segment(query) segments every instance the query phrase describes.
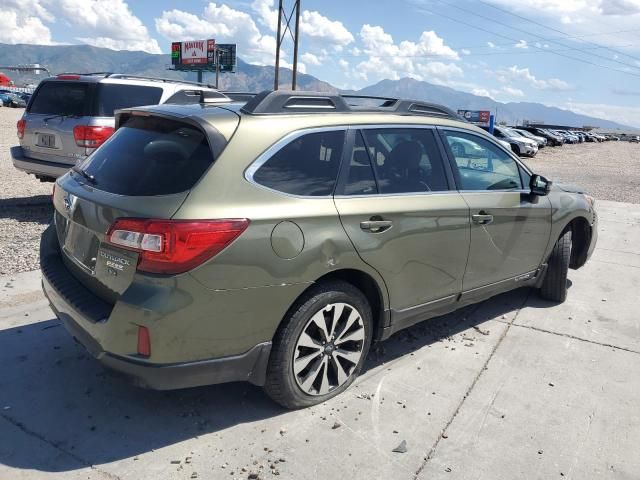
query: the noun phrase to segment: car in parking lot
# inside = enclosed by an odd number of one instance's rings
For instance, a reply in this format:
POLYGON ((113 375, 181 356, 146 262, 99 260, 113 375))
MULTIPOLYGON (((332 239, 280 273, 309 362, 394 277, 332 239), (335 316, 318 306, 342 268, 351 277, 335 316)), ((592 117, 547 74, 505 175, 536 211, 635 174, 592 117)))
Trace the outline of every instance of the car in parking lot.
POLYGON ((115 133, 89 157, 56 181, 53 197, 54 220, 42 235, 40 255, 44 293, 67 330, 103 364, 128 376, 138 385, 166 389, 245 380, 263 386, 272 399, 287 407, 298 408, 318 404, 344 391, 360 373, 371 344, 418 322, 518 287, 537 287, 544 299, 561 302, 567 297, 567 269, 582 267, 595 249, 598 222, 593 199, 577 188, 558 185, 533 172, 493 137, 443 106, 386 97, 381 104, 362 106, 362 98, 323 93, 275 91, 258 94, 245 103, 203 96, 204 104, 148 106, 121 110, 116 114, 115 133))
MULTIPOLYGON (((536 155, 538 151, 538 143, 535 141, 525 137, 507 127, 501 126, 496 126, 493 130, 493 135, 497 138, 507 142, 510 144, 512 151, 518 155, 532 157, 536 155)), ((489 127, 482 127, 485 131, 489 132, 489 127)))
POLYGON ((632 143, 640 143, 640 136, 636 135, 629 137, 629 139, 628 141, 632 143))
POLYGON ((14 167, 35 176, 42 181, 52 181, 65 173, 78 162, 83 160, 105 141, 114 132, 114 111, 121 108, 162 103, 199 103, 201 92, 214 92, 209 86, 184 81, 143 77, 122 74, 100 73, 85 74, 63 74, 43 80, 33 94, 33 98, 17 125, 17 133, 20 145, 10 149, 14 167))
POLYGON ((26 106, 26 102, 19 96, 12 92, 8 93, 4 92, 0 94, 0 102, 3 106, 7 107, 16 108, 23 108, 26 106))
POLYGON ((526 130, 514 127, 510 127, 511 129, 519 134, 536 142, 537 142, 539 148, 543 148, 547 145, 547 141, 546 138, 532 134, 532 133, 526 130))

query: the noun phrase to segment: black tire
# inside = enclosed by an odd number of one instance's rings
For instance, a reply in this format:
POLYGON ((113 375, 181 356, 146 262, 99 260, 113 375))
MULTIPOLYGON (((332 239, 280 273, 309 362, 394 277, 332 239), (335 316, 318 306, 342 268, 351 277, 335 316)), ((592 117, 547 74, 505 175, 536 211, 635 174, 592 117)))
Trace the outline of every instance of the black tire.
POLYGON ((561 303, 566 300, 567 292, 567 275, 570 263, 572 242, 572 233, 569 227, 561 235, 557 241, 548 260, 548 267, 540 291, 542 298, 552 301, 561 303))
POLYGON ((348 388, 361 371, 371 344, 373 328, 371 309, 365 295, 351 284, 343 281, 331 281, 313 286, 290 308, 274 338, 264 388, 266 392, 274 401, 287 408, 294 409, 306 407, 321 403, 339 394, 348 388), (346 382, 334 387, 326 394, 309 394, 302 390, 294 372, 294 357, 297 353, 297 343, 314 315, 334 303, 345 303, 355 308, 360 315, 364 329, 364 339, 361 345, 361 355, 357 364, 352 367, 346 382))
POLYGON ((518 145, 512 144, 511 143, 511 148, 514 153, 519 156, 521 156, 520 149, 518 145))

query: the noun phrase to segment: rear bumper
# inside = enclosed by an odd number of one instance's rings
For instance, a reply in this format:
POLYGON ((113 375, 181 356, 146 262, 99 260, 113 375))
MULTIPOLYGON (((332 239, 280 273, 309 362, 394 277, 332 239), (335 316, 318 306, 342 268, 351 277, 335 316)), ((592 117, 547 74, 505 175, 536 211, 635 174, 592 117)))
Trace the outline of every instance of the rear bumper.
MULTIPOLYGON (((50 227, 43 235, 41 249, 42 288, 54 312, 68 331, 88 352, 105 366, 123 374, 135 385, 160 390, 176 389, 238 381, 247 381, 257 385, 264 384, 271 347, 271 341, 259 343, 240 354, 202 360, 166 363, 152 362, 134 354, 126 356, 109 351, 103 346, 109 343, 110 338, 122 334, 111 318, 114 306, 103 301, 86 288, 67 270, 57 245, 50 236, 55 234, 50 227)), ((127 320, 125 328, 131 331, 131 327, 135 327, 135 319, 127 320)))
POLYGON ((22 147, 18 146, 15 146, 10 148, 11 155, 13 164, 16 169, 35 175, 45 177, 57 178, 65 174, 72 166, 68 164, 36 159, 25 156, 22 147))

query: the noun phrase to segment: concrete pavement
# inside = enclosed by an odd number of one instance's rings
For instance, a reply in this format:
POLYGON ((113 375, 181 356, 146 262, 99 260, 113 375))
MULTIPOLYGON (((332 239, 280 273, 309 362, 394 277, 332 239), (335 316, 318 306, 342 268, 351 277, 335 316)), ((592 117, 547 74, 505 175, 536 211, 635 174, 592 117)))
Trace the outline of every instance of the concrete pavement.
POLYGON ((570 273, 571 287, 567 303, 556 305, 540 300, 534 290, 521 289, 402 332, 372 351, 366 371, 348 392, 320 406, 291 413, 276 406, 258 388, 240 383, 173 392, 157 392, 135 389, 100 367, 72 341, 53 316, 39 290, 38 271, 0 279, 0 480, 61 478, 130 479, 248 478, 251 471, 265 478, 425 479, 430 478, 640 478, 640 329, 640 205, 598 202, 601 224, 599 247, 587 267, 570 273), (391 452, 404 440, 407 453, 391 452))

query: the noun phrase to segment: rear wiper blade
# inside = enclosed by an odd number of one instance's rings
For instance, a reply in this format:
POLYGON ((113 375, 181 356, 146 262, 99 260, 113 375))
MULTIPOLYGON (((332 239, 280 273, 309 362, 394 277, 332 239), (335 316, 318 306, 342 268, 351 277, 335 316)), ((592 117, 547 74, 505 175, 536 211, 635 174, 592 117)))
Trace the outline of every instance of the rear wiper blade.
POLYGON ((89 181, 90 183, 95 184, 96 182, 95 177, 76 165, 72 167, 72 171, 79 174, 80 175, 89 181))
POLYGON ((68 118, 80 118, 80 115, 74 114, 70 114, 62 113, 64 114, 59 114, 48 117, 43 120, 44 121, 46 122, 57 118, 63 118, 61 119, 68 118))

